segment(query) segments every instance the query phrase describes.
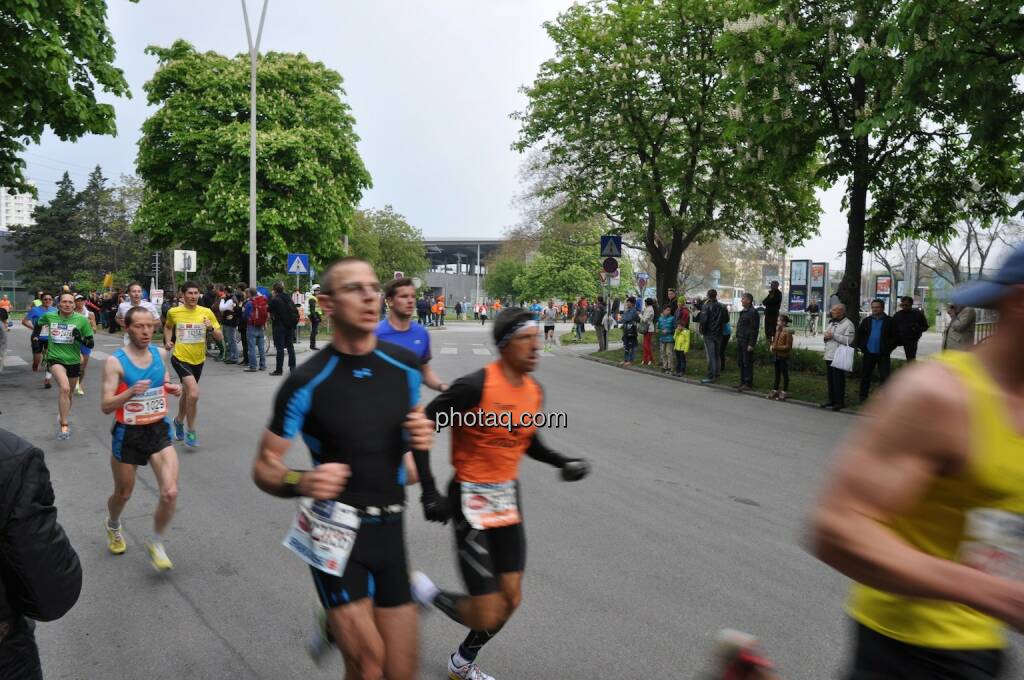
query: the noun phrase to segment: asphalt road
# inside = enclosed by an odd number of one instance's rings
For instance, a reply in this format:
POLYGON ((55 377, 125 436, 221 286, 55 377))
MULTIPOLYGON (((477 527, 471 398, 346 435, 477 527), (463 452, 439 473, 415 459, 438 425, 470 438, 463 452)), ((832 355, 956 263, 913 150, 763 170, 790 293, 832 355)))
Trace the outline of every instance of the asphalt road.
MULTIPOLYGON (((594 461, 594 475, 578 484, 561 483, 553 469, 526 458, 521 467, 529 551, 523 607, 479 657, 482 668, 500 680, 541 677, 562 679, 693 678, 704 668, 716 630, 729 626, 758 634, 787 678, 813 680, 837 677, 847 643, 848 624, 841 611, 847 582, 803 551, 804 521, 838 434, 856 424, 856 418, 662 379, 582 360, 571 347, 544 356, 536 376, 546 390, 546 410, 568 413, 568 428, 542 433, 553 449, 594 461)), ((8 370, 0 375, 0 423, 45 449, 62 522, 80 556, 86 581, 78 605, 60 621, 39 625, 38 634, 47 679, 147 678, 339 678, 342 672, 337 653, 322 670, 312 665, 302 647, 317 599, 306 567, 280 544, 293 515, 291 502, 262 495, 250 480, 251 461, 279 379, 209 361, 202 377, 198 452, 181 448, 180 505, 166 544, 175 569, 165 576, 152 571, 141 542, 150 528, 157 490, 150 470, 144 468, 124 517, 129 549, 122 557, 107 553, 103 524, 110 487, 109 418, 99 412, 100 361, 89 367, 86 397, 74 400, 71 442, 55 441, 56 397, 29 368, 28 333, 20 329, 10 334, 8 370)), ((475 324, 453 324, 432 334, 435 371, 449 381, 494 359, 490 337, 475 324)), ((425 523, 417 503, 412 503, 407 528, 411 561, 445 588, 459 588, 449 529, 425 523)), ((465 632, 436 611, 422 616, 422 679, 444 679, 446 657, 465 632)), ((434 475, 447 479, 447 436, 442 434, 435 448, 434 475)), ((289 458, 297 468, 308 464, 305 446, 297 442, 289 458)), ((119 339, 102 335, 96 349, 112 353, 119 339)))

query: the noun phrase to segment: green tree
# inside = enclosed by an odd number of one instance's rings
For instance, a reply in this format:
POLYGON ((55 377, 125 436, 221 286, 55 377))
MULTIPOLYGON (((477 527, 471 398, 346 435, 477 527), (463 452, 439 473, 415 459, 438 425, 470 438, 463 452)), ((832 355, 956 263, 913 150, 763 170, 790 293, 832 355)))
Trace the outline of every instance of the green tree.
POLYGON ((546 193, 564 195, 567 215, 576 218, 597 214, 608 218, 623 234, 633 234, 644 246, 654 266, 659 296, 676 284, 682 255, 692 244, 756 232, 796 244, 815 230, 817 213, 808 161, 800 169, 756 183, 751 181, 755 167, 749 149, 726 136, 727 111, 736 90, 726 71, 726 59, 715 50, 729 3, 715 0, 597 0, 575 6, 544 26, 556 46, 556 57, 544 63, 534 83, 524 90, 530 102, 525 111, 513 115, 522 125, 515 148, 521 151, 540 145, 553 172, 546 193))
POLYGON ((135 176, 121 176, 121 185, 109 186, 98 165, 90 175, 86 186, 79 194, 79 207, 76 217, 84 244, 83 254, 75 278, 80 281, 102 281, 104 274, 110 271, 118 285, 137 279, 148 282, 150 272, 149 259, 151 251, 146 240, 135 233, 132 228, 134 217, 142 196, 142 184, 135 176))
MULTIPOLYGON (((249 56, 229 58, 212 52, 200 53, 180 39, 169 48, 150 47, 147 51, 158 57, 159 67, 145 87, 149 104, 160 108, 144 123, 136 168, 146 187, 135 225, 158 249, 177 245, 196 250, 200 265, 222 280, 237 280, 248 267, 249 103, 249 56)), ((257 183, 258 221, 257 239, 258 267, 262 272, 281 271, 288 252, 308 252, 318 267, 342 254, 341 236, 349 230, 356 204, 371 181, 356 148, 355 121, 343 100, 342 77, 319 62, 311 62, 302 54, 269 53, 259 56, 257 79, 258 94, 257 183)))
POLYGON ((992 213, 1006 212, 999 193, 1009 179, 1004 161, 971 149, 956 121, 938 108, 924 111, 905 96, 905 85, 914 68, 899 49, 897 17, 905 3, 869 0, 744 0, 720 42, 719 49, 730 57, 730 70, 739 83, 730 112, 734 136, 757 150, 759 175, 769 183, 805 167, 809 161, 821 160, 817 176, 826 186, 844 182, 848 229, 845 272, 837 293, 850 310, 860 310, 860 274, 865 250, 879 251, 906 235, 935 239, 946 236, 967 203, 992 213))
MULTIPOLYGON (((906 59, 903 86, 910 106, 936 108, 968 126, 973 142, 1005 151, 1009 158, 1019 158, 1024 146, 1024 90, 1019 86, 1024 67, 1024 18, 1019 0, 989 0, 983 3, 963 2, 959 0, 914 0, 901 3, 890 38, 906 59)), ((1024 176, 1017 174, 1021 182, 1015 192, 1024 195, 1024 176)))
POLYGON ((487 272, 483 282, 484 288, 489 296, 506 300, 517 301, 521 299, 521 293, 517 282, 526 269, 525 263, 517 258, 499 256, 487 263, 487 272))
POLYGON ((15 0, 5 3, 0 12, 0 110, 0 185, 34 193, 36 188, 25 182, 22 170, 25 164, 19 157, 27 142, 38 143, 46 126, 61 140, 74 140, 86 134, 116 134, 114 106, 96 102, 95 89, 117 96, 130 96, 130 90, 121 70, 113 66, 115 55, 114 43, 106 23, 106 3, 75 0, 15 0))
POLYGON ((378 277, 382 282, 391 280, 395 272, 399 271, 410 277, 415 277, 425 272, 429 265, 425 255, 422 233, 419 229, 409 224, 403 216, 394 211, 393 206, 387 205, 383 209, 359 211, 355 214, 350 244, 352 254, 362 257, 372 263, 378 277))
POLYGON ((78 195, 69 174, 65 172, 61 181, 57 183, 57 193, 48 205, 37 207, 34 213, 35 224, 11 227, 11 232, 14 248, 23 260, 17 272, 25 287, 31 290, 43 289, 52 291, 62 284, 74 281, 84 244, 79 232, 78 216, 79 202, 78 195))

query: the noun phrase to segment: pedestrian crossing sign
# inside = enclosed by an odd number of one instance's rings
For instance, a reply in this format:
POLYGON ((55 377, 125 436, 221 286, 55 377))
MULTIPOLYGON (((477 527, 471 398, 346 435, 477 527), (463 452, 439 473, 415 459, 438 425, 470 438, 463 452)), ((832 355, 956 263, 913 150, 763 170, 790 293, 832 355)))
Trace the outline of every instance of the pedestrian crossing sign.
POLYGON ((294 275, 309 275, 309 258, 308 254, 294 253, 287 254, 287 273, 294 275))
POLYGON ((622 256, 621 235, 602 235, 600 245, 600 257, 612 257, 617 258, 622 256))

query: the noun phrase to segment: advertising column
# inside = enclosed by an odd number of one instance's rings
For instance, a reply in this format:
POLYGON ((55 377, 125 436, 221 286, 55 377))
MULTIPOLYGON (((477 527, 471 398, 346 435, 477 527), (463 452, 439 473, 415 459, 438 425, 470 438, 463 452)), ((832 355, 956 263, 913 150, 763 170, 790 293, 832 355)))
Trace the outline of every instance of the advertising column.
POLYGON ((877 275, 875 278, 875 297, 883 301, 885 311, 890 312, 891 310, 890 300, 892 292, 892 277, 888 275, 877 275))
POLYGON ((821 307, 827 306, 828 298, 828 263, 817 262, 810 265, 810 276, 808 304, 813 300, 821 307))
POLYGON ((793 312, 803 312, 806 308, 808 297, 808 281, 810 262, 809 260, 790 260, 790 273, 788 307, 788 311, 793 312))

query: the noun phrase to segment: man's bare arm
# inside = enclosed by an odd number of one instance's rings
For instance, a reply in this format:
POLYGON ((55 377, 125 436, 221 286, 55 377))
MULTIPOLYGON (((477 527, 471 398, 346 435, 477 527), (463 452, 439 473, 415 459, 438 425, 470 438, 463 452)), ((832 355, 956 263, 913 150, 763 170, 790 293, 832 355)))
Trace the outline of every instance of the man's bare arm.
MULTIPOLYGON (((294 495, 285 482, 285 477, 290 471, 283 461, 291 444, 290 440, 273 433, 269 430, 265 430, 260 444, 260 448, 253 469, 253 479, 257 486, 266 493, 281 497, 290 497, 294 495)), ((325 463, 312 470, 303 471, 295 489, 298 495, 327 500, 336 498, 343 490, 350 474, 349 466, 338 463, 325 463)))
POLYGON ((957 473, 967 463, 968 439, 968 414, 960 382, 943 367, 934 364, 909 367, 883 389, 865 412, 868 417, 839 447, 839 458, 812 517, 812 549, 819 558, 859 583, 904 596, 959 602, 1003 619, 1017 627, 1024 625, 1024 585, 989 575, 960 563, 935 557, 915 549, 881 523, 907 511, 919 501, 937 476, 957 473))

